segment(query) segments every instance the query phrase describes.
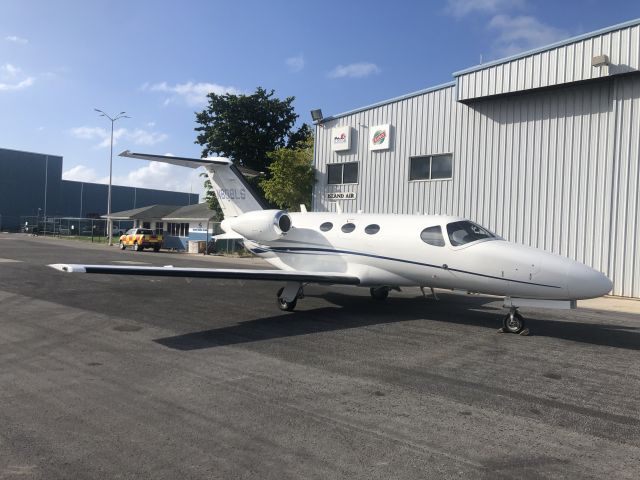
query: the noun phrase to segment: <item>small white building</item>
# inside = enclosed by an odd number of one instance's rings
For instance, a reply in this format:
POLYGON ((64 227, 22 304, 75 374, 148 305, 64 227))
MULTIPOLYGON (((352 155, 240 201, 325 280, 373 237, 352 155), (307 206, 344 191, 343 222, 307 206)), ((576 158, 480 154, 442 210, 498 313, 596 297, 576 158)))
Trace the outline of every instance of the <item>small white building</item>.
POLYGON ((376 213, 449 214, 470 218, 509 240, 548 250, 577 260, 606 273, 614 282, 614 295, 640 297, 640 161, 640 19, 560 42, 549 46, 454 73, 455 81, 323 119, 316 123, 315 163, 317 179, 313 196, 313 210, 334 212, 339 201, 343 211, 376 213))

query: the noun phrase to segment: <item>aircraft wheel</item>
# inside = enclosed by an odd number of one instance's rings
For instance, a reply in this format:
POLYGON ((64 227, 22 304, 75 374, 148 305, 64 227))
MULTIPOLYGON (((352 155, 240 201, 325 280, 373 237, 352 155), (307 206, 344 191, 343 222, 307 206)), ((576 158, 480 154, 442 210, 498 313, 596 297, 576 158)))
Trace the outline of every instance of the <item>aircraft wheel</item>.
POLYGON ((119 247, 121 250, 125 250, 126 246, 124 245, 122 241, 119 242, 119 247))
POLYGON ((503 320, 503 326, 504 330, 510 333, 518 334, 522 332, 525 328, 525 324, 524 320, 522 316, 518 311, 508 313, 503 320))
POLYGON ((292 311, 295 309, 297 302, 297 298, 290 302, 284 300, 281 296, 284 290, 284 288, 280 288, 277 293, 277 300, 279 308, 284 311, 292 311))
POLYGON ((371 297, 376 300, 382 301, 387 299, 389 294, 389 290, 391 290, 387 287, 371 287, 370 290, 371 297))

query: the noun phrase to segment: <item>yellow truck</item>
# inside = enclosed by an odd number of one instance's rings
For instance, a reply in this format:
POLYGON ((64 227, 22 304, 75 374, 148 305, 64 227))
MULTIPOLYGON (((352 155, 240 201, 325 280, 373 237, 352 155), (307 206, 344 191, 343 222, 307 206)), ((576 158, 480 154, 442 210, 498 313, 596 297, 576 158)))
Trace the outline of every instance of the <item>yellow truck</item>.
POLYGON ((138 228, 134 228, 129 230, 120 237, 119 242, 120 249, 124 250, 128 246, 132 247, 134 251, 141 251, 146 248, 152 248, 156 253, 161 249, 163 240, 162 235, 158 235, 152 229, 138 228))

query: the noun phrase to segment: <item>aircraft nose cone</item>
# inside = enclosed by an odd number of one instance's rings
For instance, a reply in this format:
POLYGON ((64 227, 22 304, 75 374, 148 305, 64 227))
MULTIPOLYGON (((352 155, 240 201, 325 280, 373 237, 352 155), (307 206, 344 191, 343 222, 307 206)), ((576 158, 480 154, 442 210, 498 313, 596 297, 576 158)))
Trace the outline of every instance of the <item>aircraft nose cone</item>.
POLYGON ((576 262, 568 268, 567 277, 567 283, 569 294, 572 299, 584 299, 600 297, 609 293, 612 289, 613 285, 609 278, 600 272, 585 265, 576 262))

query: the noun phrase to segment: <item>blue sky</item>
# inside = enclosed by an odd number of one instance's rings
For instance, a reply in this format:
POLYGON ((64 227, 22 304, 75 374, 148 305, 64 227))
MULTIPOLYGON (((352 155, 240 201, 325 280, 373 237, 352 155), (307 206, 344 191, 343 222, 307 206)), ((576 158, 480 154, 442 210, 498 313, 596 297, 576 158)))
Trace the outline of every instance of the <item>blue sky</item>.
MULTIPOLYGON (((560 1, 504 0, 375 1, 181 1, 94 1, 3 0, 0 9, 0 147, 63 155, 65 178, 89 181, 104 181, 108 174, 108 122, 93 111, 94 106, 114 114, 124 110, 133 118, 117 122, 115 152, 126 150, 199 157, 200 147, 194 144, 194 112, 203 109, 206 91, 250 93, 258 86, 276 90, 278 97, 296 96, 295 107, 301 121, 310 122, 309 109, 321 108, 326 116, 452 80, 452 72, 487 61, 640 17, 639 2, 582 0, 560 1)), ((201 179, 183 169, 116 157, 114 161, 114 183, 199 192, 201 179)))

